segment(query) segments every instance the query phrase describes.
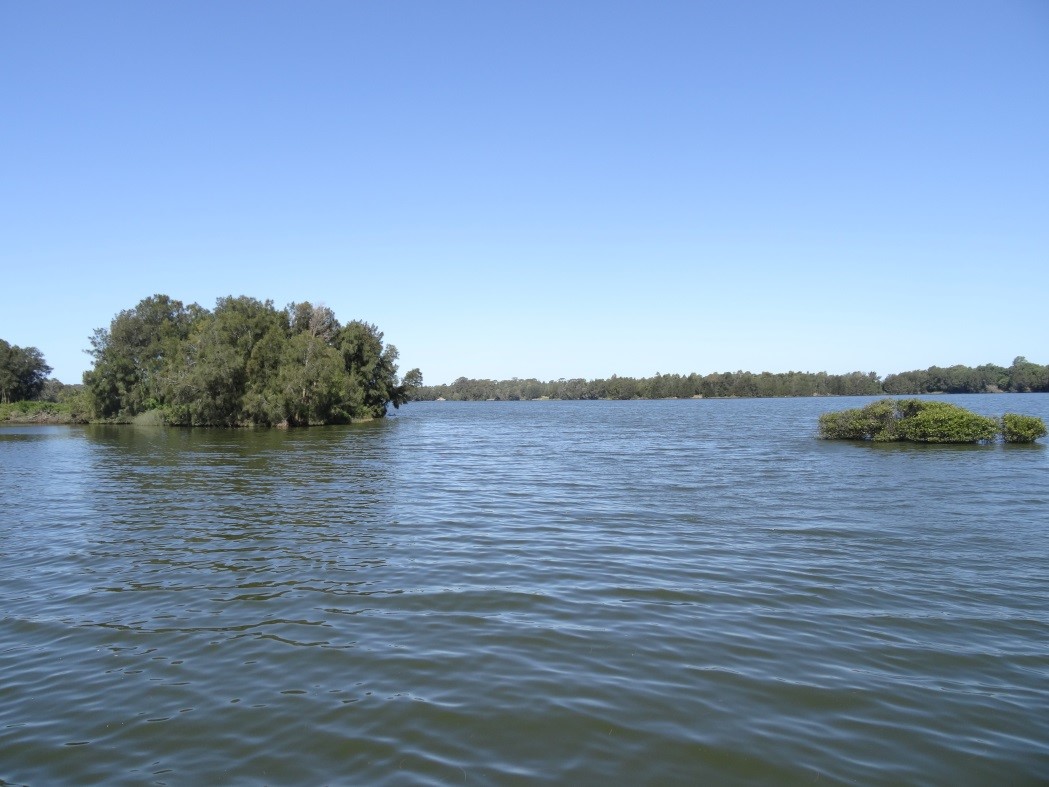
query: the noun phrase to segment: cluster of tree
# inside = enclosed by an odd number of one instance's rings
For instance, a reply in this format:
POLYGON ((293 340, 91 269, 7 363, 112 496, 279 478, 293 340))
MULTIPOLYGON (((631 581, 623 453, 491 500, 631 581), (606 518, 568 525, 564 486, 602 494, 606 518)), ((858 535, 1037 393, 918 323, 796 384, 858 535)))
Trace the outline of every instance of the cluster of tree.
POLYGON ((383 334, 373 325, 355 320, 342 326, 330 309, 305 302, 278 309, 271 303, 244 296, 220 298, 211 312, 195 304, 187 306, 164 295, 155 295, 116 315, 108 329, 97 329, 91 339, 93 367, 83 378, 92 418, 123 420, 148 411, 158 411, 165 422, 180 425, 297 425, 339 423, 385 415, 388 403, 398 407, 423 379, 417 368, 398 381, 395 346, 383 344, 383 334))
POLYGON ((712 397, 769 397, 831 395, 869 395, 882 393, 881 383, 875 373, 854 372, 846 375, 833 375, 825 373, 791 372, 775 374, 739 371, 704 375, 657 374, 650 378, 621 377, 614 375, 607 379, 586 380, 581 378, 543 382, 536 379, 488 380, 474 380, 461 377, 450 385, 422 386, 412 392, 413 400, 528 400, 541 398, 583 400, 612 399, 646 399, 712 397))
POLYGON ((957 393, 976 393, 1005 391, 1020 392, 1049 392, 1049 365, 1044 366, 1028 361, 1023 355, 1015 358, 1010 368, 987 363, 976 368, 958 365, 945 368, 934 366, 924 370, 917 370, 887 375, 882 385, 884 392, 891 394, 957 393))
POLYGON ((65 404, 81 400, 84 396, 84 386, 80 384, 66 384, 54 378, 50 378, 45 381, 37 399, 42 402, 65 404))
POLYGON ((41 352, 35 347, 18 347, 0 339, 0 403, 4 404, 18 401, 39 399, 52 369, 47 365, 41 352))
POLYGON ((1029 443, 1047 434, 1044 422, 1038 417, 1006 413, 1000 420, 980 415, 944 401, 911 399, 905 400, 883 399, 863 407, 822 414, 818 421, 819 436, 824 439, 869 440, 876 442, 971 443, 992 442, 1000 436, 1007 443, 1029 443))
POLYGON ((46 378, 51 370, 37 348, 18 348, 0 340, 0 403, 33 400, 78 404, 77 411, 101 419, 123 419, 157 409, 169 423, 205 425, 334 423, 384 415, 388 404, 427 400, 635 399, 881 395, 907 395, 933 393, 1049 392, 1049 368, 1018 356, 1008 368, 996 365, 938 367, 891 374, 881 380, 875 372, 840 374, 818 372, 754 373, 743 371, 699 375, 657 374, 652 378, 564 379, 544 382, 537 379, 492 380, 460 378, 448 385, 422 386, 422 374, 414 368, 398 383, 395 347, 383 345, 383 334, 374 326, 357 320, 342 326, 327 307, 293 303, 284 309, 245 296, 220 298, 213 312, 157 294, 118 314, 107 329, 98 329, 91 339, 94 368, 84 376, 84 386, 71 386, 46 378))
POLYGON ((1039 366, 1019 356, 1009 368, 989 364, 974 368, 963 366, 941 367, 890 375, 883 380, 874 372, 839 374, 819 372, 754 373, 743 371, 699 375, 657 374, 650 378, 617 377, 589 380, 578 378, 544 382, 533 378, 502 380, 460 378, 450 384, 418 387, 410 393, 413 400, 517 401, 546 398, 574 400, 750 397, 837 396, 859 395, 992 392, 999 391, 1049 391, 1049 366, 1039 366))

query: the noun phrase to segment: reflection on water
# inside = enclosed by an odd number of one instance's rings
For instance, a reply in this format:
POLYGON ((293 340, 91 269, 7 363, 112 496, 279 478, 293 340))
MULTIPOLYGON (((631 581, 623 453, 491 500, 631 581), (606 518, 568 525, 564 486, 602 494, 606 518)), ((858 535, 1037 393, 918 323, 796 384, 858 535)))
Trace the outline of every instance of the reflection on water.
MULTIPOLYGON (((282 431, 60 427, 0 427, 0 594, 0 783, 492 783, 528 781, 559 783, 1035 783, 1049 773, 1049 614, 1048 459, 1044 446, 970 448, 828 443, 812 439, 816 416, 854 400, 735 400, 729 401, 444 404, 410 405, 386 421, 346 427, 282 431)), ((1006 409, 1048 416, 1045 396, 959 397, 962 405, 995 415, 1006 409)))

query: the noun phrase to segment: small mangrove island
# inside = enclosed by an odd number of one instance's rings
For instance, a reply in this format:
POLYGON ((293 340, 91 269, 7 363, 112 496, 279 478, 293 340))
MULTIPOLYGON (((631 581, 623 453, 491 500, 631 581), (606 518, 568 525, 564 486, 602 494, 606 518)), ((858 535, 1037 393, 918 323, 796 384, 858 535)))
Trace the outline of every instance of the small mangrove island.
POLYGON ((1008 413, 997 419, 980 415, 951 403, 933 400, 904 399, 898 400, 885 398, 863 407, 825 413, 819 417, 819 437, 823 439, 854 440, 867 440, 877 442, 963 443, 984 443, 993 442, 1000 438, 1007 443, 1030 443, 1047 434, 1046 426, 1040 418, 1008 413))

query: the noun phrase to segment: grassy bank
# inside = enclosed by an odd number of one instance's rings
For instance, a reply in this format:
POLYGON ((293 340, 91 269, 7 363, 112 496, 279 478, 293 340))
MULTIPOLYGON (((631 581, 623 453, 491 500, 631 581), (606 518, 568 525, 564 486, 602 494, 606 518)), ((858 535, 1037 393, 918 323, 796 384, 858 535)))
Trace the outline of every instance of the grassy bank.
POLYGON ((88 417, 82 408, 78 408, 75 403, 65 402, 61 403, 37 401, 20 401, 18 402, 0 404, 0 423, 64 424, 79 424, 88 422, 88 417))

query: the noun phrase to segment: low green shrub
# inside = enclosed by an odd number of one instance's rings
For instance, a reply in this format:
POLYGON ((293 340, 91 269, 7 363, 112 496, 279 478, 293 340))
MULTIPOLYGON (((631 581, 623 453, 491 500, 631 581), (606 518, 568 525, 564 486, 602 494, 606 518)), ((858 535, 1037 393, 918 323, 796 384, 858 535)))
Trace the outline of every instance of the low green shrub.
POLYGON ((883 399, 863 407, 822 414, 819 418, 819 438, 826 439, 866 440, 879 442, 978 443, 995 441, 1000 433, 1006 442, 1031 442, 1047 434, 1045 424, 1037 417, 1007 414, 1000 421, 974 413, 958 406, 939 400, 905 399, 899 400, 883 399))
POLYGON ((979 415, 960 407, 944 402, 922 402, 925 406, 901 418, 899 425, 900 440, 915 442, 940 443, 974 443, 994 441, 998 433, 998 423, 995 419, 979 415))
POLYGON ((41 414, 52 414, 60 412, 64 409, 55 403, 29 400, 22 400, 0 406, 0 411, 4 418, 16 419, 16 418, 41 414))
POLYGON ((0 404, 0 422, 33 423, 83 423, 87 421, 86 409, 81 406, 81 400, 73 398, 66 402, 60 402, 29 400, 0 404))
POLYGON ((1047 432, 1045 423, 1038 417, 1007 413, 1001 418, 1001 432, 1006 443, 1030 443, 1041 437, 1046 436, 1047 432))
POLYGON ((883 399, 861 408, 856 408, 822 414, 819 419, 819 429, 820 437, 826 439, 840 439, 890 441, 895 439, 897 419, 894 400, 883 399))

